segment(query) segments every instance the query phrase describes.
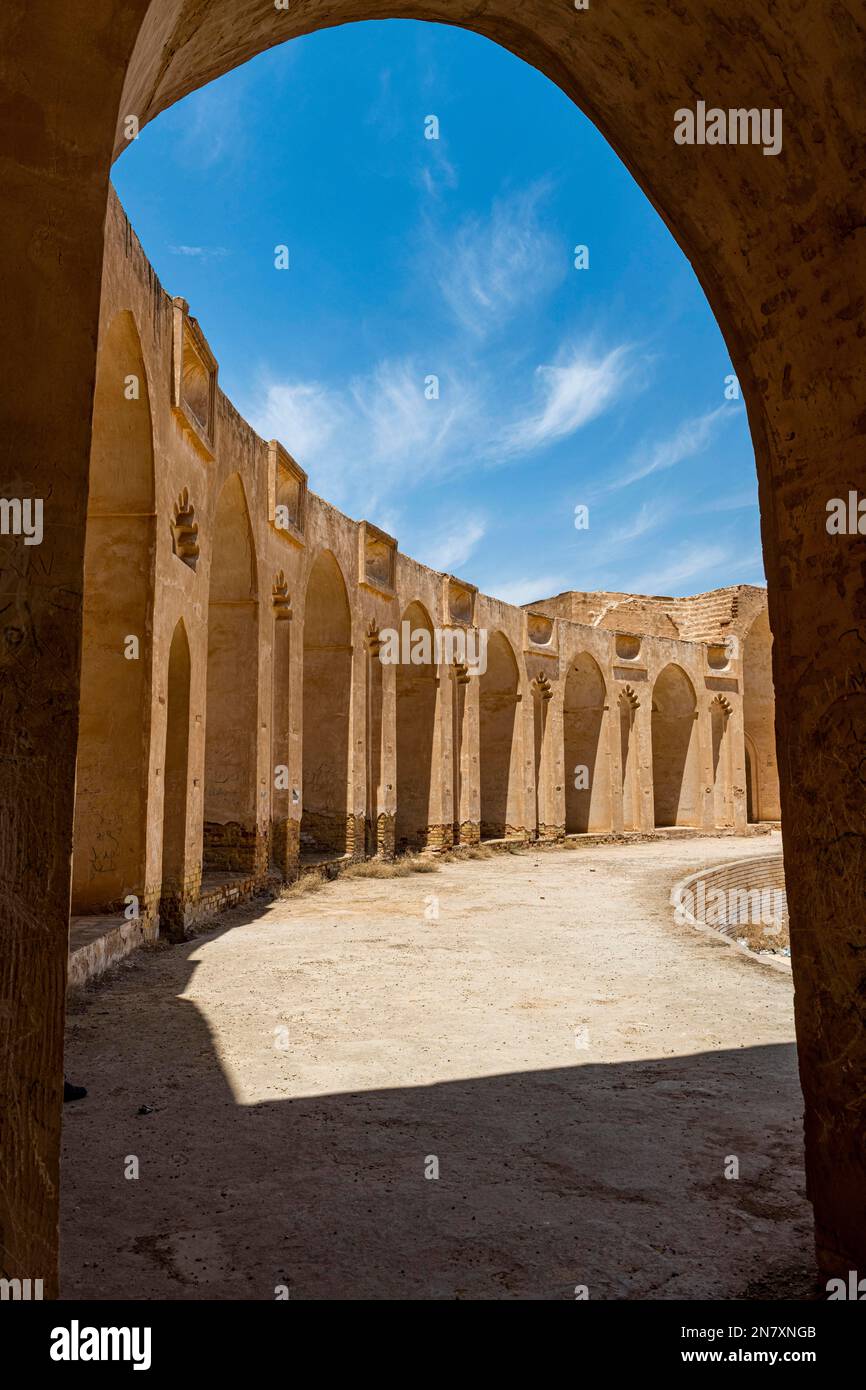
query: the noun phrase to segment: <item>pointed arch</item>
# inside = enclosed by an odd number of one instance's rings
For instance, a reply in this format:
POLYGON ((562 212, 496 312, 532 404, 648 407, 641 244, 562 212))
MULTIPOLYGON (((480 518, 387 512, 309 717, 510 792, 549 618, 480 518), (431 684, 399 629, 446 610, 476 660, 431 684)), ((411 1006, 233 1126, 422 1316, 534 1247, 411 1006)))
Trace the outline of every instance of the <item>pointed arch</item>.
POLYGON ((397 851, 425 847, 428 843, 431 818, 431 795, 440 775, 439 760, 436 755, 438 684, 433 624, 424 605, 417 600, 408 605, 401 618, 401 638, 405 633, 408 640, 400 646, 418 660, 400 661, 396 668, 396 811, 395 842, 397 851))
POLYGON ((583 652, 570 664, 566 679, 563 708, 566 826, 566 833, 582 833, 608 830, 611 825, 611 794, 607 721, 607 691, 601 668, 589 653, 583 652))
POLYGON ((519 742, 516 717, 519 694, 519 669, 511 643, 500 630, 491 634, 488 642, 486 670, 479 678, 480 833, 483 840, 505 838, 521 828, 519 742))
POLYGON ((173 632, 168 659, 166 679, 166 721, 163 785, 162 850, 160 924, 171 936, 183 931, 186 893, 189 783, 189 741, 191 662, 189 643, 183 619, 179 619, 173 632))
POLYGON ((693 685, 681 667, 671 662, 659 673, 653 691, 652 724, 653 786, 654 792, 654 822, 657 827, 699 825, 700 774, 696 718, 697 704, 693 685))
POLYGON ((223 483, 214 514, 209 579, 204 801, 203 864, 204 872, 252 871, 256 863, 256 758, 258 742, 258 571, 253 533, 243 483, 236 472, 223 483))
POLYGON ((85 551, 80 712, 73 845, 72 913, 116 912, 128 894, 144 897, 147 831, 146 794, 150 739, 152 663, 152 615, 155 532, 153 435, 147 375, 136 322, 130 310, 117 313, 100 343, 95 387, 85 551))
POLYGON ((310 570, 306 588, 303 621, 303 763, 301 845, 304 855, 346 854, 349 844, 349 806, 348 801, 350 754, 349 746, 352 681, 352 626, 347 587, 339 564, 330 549, 319 552, 310 570))

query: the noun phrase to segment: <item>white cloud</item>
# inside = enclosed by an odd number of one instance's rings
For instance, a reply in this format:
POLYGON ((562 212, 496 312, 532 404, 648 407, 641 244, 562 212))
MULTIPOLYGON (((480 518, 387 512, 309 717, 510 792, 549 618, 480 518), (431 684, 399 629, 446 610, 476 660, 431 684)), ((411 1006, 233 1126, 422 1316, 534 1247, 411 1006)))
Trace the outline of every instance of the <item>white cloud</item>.
POLYGON ((445 152, 441 141, 430 141, 431 152, 427 155, 425 163, 419 167, 419 176, 422 187, 429 196, 438 198, 443 190, 456 188, 459 182, 457 171, 445 152))
POLYGON ((374 508, 392 507, 404 498, 408 484, 416 485, 431 475, 455 471, 466 463, 467 453, 484 429, 471 388, 458 379, 440 378, 440 399, 426 399, 426 370, 410 359, 380 362, 369 374, 355 377, 342 390, 316 382, 267 383, 247 414, 256 430, 266 438, 278 438, 310 474, 312 487, 353 514, 370 516, 374 508))
POLYGON ((572 578, 558 574, 547 573, 536 576, 525 576, 518 579, 506 579, 494 582, 488 586, 483 586, 483 591, 490 594, 503 601, 517 605, 521 605, 552 596, 565 591, 572 585, 572 578))
POLYGON ((654 530, 671 515, 668 507, 656 503, 648 502, 642 504, 637 513, 630 521, 605 533, 604 543, 606 548, 627 544, 654 530))
POLYGON ((704 414, 686 421, 668 438, 658 442, 648 451, 636 451, 632 456, 632 467, 621 477, 610 482, 605 490, 616 490, 628 486, 657 472, 666 470, 700 453, 709 446, 720 424, 742 408, 726 404, 704 414))
POLYGON ((502 436, 502 448, 506 454, 515 455, 544 447, 573 433, 608 409, 621 393, 628 375, 629 348, 623 344, 599 359, 584 348, 574 349, 561 365, 541 365, 536 370, 536 409, 510 426, 502 436))
POLYGON ((693 509, 695 514, 715 513, 713 512, 753 509, 758 509, 759 504, 757 486, 753 489, 726 496, 720 495, 693 509))
POLYGON ((648 570, 622 582, 620 586, 625 593, 675 594, 686 586, 693 592, 725 582, 740 582, 744 572, 760 568, 760 556, 753 554, 745 557, 724 546, 694 543, 679 545, 667 563, 655 564, 648 570), (731 576, 730 581, 724 578, 720 571, 731 576))
POLYGON ((338 394, 316 382, 273 383, 266 386, 257 408, 251 414, 253 426, 264 439, 278 439, 291 454, 306 468, 312 460, 324 457, 324 451, 339 432, 345 421, 345 411, 338 394))
POLYGON ((467 563, 486 533, 487 527, 483 518, 477 514, 455 518, 446 526, 430 534, 422 532, 418 535, 411 552, 422 562, 435 569, 456 573, 467 563))
POLYGON ((453 316, 464 331, 478 337, 502 326, 520 307, 548 292, 566 274, 567 258, 558 242, 542 229, 537 209, 546 189, 538 183, 525 191, 494 201, 489 217, 466 219, 451 242, 445 245, 438 233, 431 233, 431 252, 440 291, 453 316))
POLYGON ((172 254, 205 259, 221 258, 229 254, 228 249, 220 246, 212 247, 181 245, 171 245, 167 248, 172 254))

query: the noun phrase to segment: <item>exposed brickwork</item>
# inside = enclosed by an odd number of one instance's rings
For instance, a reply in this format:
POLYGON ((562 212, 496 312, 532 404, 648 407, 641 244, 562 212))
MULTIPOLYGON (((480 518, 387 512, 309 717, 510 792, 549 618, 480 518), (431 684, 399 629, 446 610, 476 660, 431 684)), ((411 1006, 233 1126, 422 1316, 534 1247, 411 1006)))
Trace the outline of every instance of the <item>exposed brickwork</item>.
POLYGON ((266 861, 266 848, 263 856, 257 831, 247 829, 235 822, 223 825, 205 821, 204 828, 204 847, 203 854, 205 871, 215 871, 263 873, 266 861))

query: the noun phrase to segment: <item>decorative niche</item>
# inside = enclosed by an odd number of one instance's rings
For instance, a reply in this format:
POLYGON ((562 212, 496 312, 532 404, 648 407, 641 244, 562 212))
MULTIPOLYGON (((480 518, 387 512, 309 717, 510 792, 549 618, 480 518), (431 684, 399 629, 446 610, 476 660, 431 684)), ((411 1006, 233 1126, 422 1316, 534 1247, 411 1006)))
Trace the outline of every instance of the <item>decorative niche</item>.
POLYGON ((447 606, 449 619, 451 623, 469 626, 473 624, 475 603, 477 587, 449 575, 447 583, 447 606))
POLYGON ((535 646, 550 646, 554 633, 554 620, 550 617, 543 614, 528 612, 526 617, 527 633, 530 642, 535 646))
POLYGON ((172 386, 171 402, 174 415, 199 452, 209 459, 214 458, 215 446, 216 391, 218 369, 217 364, 197 321, 190 316, 188 302, 179 296, 173 299, 172 386))
POLYGON ((637 635, 617 632, 615 636, 615 647, 616 657, 620 660, 636 660, 640 654, 641 648, 641 638, 637 635))
POLYGON ((308 475, 277 440, 271 440, 268 444, 269 521, 282 536, 298 545, 304 545, 308 480, 308 475))
POLYGON ((369 522, 363 520, 359 525, 359 582, 366 587, 384 595, 391 596, 395 595, 397 540, 369 522))
POLYGON ((707 663, 710 669, 716 671, 725 671, 730 664, 732 644, 730 640, 724 643, 712 642, 707 644, 707 663))

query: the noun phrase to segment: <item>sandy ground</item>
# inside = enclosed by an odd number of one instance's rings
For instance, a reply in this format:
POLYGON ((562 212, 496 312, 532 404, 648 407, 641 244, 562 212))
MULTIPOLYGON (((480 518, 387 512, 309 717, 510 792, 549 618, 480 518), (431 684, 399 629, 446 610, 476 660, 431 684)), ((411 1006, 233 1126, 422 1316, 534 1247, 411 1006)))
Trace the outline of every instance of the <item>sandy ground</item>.
POLYGON ((212 932, 184 945, 139 953, 70 1016, 66 1071, 91 1094, 64 1114, 63 1293, 75 1298, 272 1299, 279 1284, 294 1298, 573 1298, 579 1284, 595 1299, 808 1295, 812 1227, 805 1197, 790 978, 674 921, 668 898, 672 882, 701 865, 779 849, 776 835, 763 839, 706 839, 548 851, 443 865, 438 872, 399 880, 340 880, 314 895, 231 912, 212 932), (739 1179, 724 1178, 729 1155, 739 1160, 739 1179))

